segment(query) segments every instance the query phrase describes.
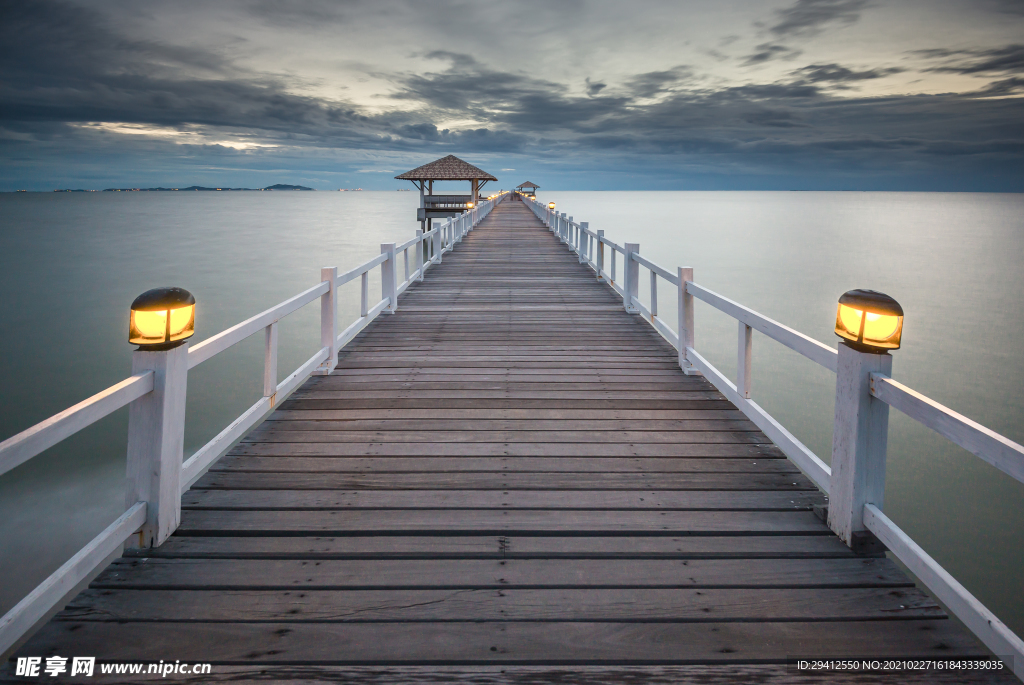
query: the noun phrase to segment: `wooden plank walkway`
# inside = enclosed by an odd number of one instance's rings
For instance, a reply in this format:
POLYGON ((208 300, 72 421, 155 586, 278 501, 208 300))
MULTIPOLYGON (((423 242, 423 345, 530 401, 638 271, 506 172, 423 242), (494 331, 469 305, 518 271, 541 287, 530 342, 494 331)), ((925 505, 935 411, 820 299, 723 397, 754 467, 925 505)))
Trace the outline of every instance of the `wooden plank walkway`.
MULTIPOLYGON (((811 511, 823 498, 767 438, 704 379, 681 374, 674 350, 587 269, 519 202, 504 202, 401 299, 397 315, 381 317, 342 351, 335 374, 311 379, 184 496, 181 528, 163 547, 126 556, 113 564, 20 651, 27 655, 94 655, 104 660, 214 662, 214 674, 196 681, 319 679, 363 683, 426 682, 674 683, 679 682, 818 682, 816 675, 798 675, 784 663, 794 657, 981 657, 987 652, 885 557, 853 555, 811 511)), ((999 674, 900 673, 899 682, 1012 682, 999 674)), ((869 682, 862 677, 828 673, 822 682, 869 682)))

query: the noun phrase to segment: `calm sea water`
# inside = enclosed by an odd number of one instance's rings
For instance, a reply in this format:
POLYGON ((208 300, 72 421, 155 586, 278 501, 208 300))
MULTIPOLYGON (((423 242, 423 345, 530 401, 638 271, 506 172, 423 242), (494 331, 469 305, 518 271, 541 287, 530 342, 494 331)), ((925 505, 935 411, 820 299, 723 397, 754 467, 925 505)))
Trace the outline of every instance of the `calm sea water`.
MULTIPOLYGON (((720 192, 564 192, 538 195, 618 242, 638 242, 644 255, 673 270, 678 264, 695 267, 695 281, 832 346, 836 298, 857 286, 884 291, 899 300, 907 313, 903 349, 894 353, 894 377, 1017 441, 1024 442, 1024 268, 1024 196, 975 194, 720 192)), ((132 348, 126 341, 128 307, 136 295, 157 285, 181 285, 197 296, 197 342, 318 282, 320 266, 349 268, 379 253, 380 242, 405 240, 414 234, 416 193, 180 193, 0 194, 0 370, 2 386, 1 440, 128 376, 132 348)), ((1024 486, 892 411, 885 510, 896 522, 1019 634, 1024 634, 1024 486)), ((5 611, 123 511, 127 410, 121 411, 0 478, 0 612, 5 611)), ((754 343, 754 398, 827 462, 830 450, 834 383, 833 374, 758 334, 754 343)), ((262 394, 262 336, 255 337, 189 373, 186 456, 206 442, 262 394)), ((736 322, 698 302, 696 348, 734 379, 736 322)), ((279 369, 285 376, 319 348, 319 310, 314 304, 282 321, 279 369)), ((358 314, 355 284, 342 292, 339 314, 346 323, 358 314)), ((660 309, 671 322, 676 303, 669 288, 659 294, 660 309)), ((641 279, 641 300, 647 297, 646 278, 641 279)))

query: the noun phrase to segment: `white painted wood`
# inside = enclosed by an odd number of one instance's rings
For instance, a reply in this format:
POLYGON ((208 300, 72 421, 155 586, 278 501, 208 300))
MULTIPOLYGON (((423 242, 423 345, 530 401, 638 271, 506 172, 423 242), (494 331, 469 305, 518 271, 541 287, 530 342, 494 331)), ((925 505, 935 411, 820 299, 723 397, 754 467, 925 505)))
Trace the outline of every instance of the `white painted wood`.
POLYGON ((625 252, 623 261, 624 271, 623 294, 624 307, 627 312, 632 313, 639 313, 639 309, 634 304, 633 300, 638 298, 639 264, 633 257, 634 253, 639 253, 639 245, 635 243, 626 243, 624 246, 625 252))
POLYGON ((650 313, 653 321, 658 316, 658 305, 657 282, 657 273, 653 271, 650 271, 650 313))
POLYGON ((137 502, 49 576, 0 619, 0 654, 7 651, 70 592, 93 572, 110 556, 119 550, 127 538, 132 535, 145 523, 147 515, 147 503, 137 502))
POLYGON ((191 369, 261 330, 274 321, 280 320, 289 314, 314 301, 328 291, 329 283, 321 282, 307 290, 283 302, 189 348, 188 368, 191 369))
POLYGON ((830 481, 831 469, 809 449, 755 402, 741 397, 733 383, 691 347, 686 349, 687 357, 692 363, 696 370, 700 371, 724 396, 734 404, 806 475, 824 492, 828 492, 830 481))
POLYGON ((639 264, 647 268, 652 272, 663 278, 674 285, 678 285, 676 275, 671 273, 667 270, 653 262, 650 261, 637 254, 633 256, 639 264))
POLYGON ((678 346, 679 353, 678 360, 680 367, 686 375, 700 375, 699 371, 695 369, 687 357, 687 350, 695 347, 694 336, 694 309, 692 296, 687 289, 687 285, 693 281, 693 269, 689 267, 677 267, 677 336, 679 341, 678 346))
POLYGON ((370 322, 379 314, 388 307, 390 300, 383 299, 372 308, 368 310, 366 316, 362 316, 347 327, 337 338, 337 347, 339 350, 346 345, 370 322))
POLYGON ((686 289, 688 293, 766 335, 771 338, 834 372, 836 371, 836 351, 830 347, 788 327, 692 282, 689 282, 686 289))
POLYGON ((0 474, 6 473, 40 453, 149 392, 153 389, 154 375, 152 371, 143 371, 124 380, 23 431, 0 443, 0 474))
MULTIPOLYGON (((329 348, 330 354, 321 366, 313 373, 317 375, 329 375, 337 365, 337 349, 336 345, 337 331, 337 282, 338 274, 337 267, 322 267, 321 272, 321 281, 329 283, 329 289, 321 298, 321 346, 329 348)), ((392 249, 392 264, 394 264, 394 253, 392 249)))
POLYGON ((434 250, 433 263, 441 263, 443 251, 443 233, 447 224, 443 224, 434 228, 435 233, 433 242, 434 246, 434 250))
POLYGON ((871 373, 870 388, 871 395, 914 419, 1019 481, 1024 482, 1024 446, 1017 443, 934 401, 880 373, 871 373))
POLYGON ((281 401, 285 399, 307 379, 311 375, 313 370, 324 360, 329 353, 329 348, 324 347, 320 350, 280 383, 277 388, 277 394, 281 401))
POLYGON ((931 590, 939 600, 971 630, 996 656, 1002 658, 1018 677, 1024 680, 1024 642, 908 536, 875 505, 868 503, 863 508, 863 523, 907 568, 931 590))
POLYGON ((610 276, 610 281, 613 285, 616 281, 616 265, 617 253, 614 248, 611 253, 610 276))
POLYGON ((404 269, 404 277, 403 282, 408 282, 410 279, 410 267, 408 251, 408 246, 402 250, 403 255, 404 269))
POLYGON ((738 322, 738 347, 737 370, 737 388, 740 395, 748 400, 751 396, 752 352, 752 331, 751 327, 742 322, 738 322))
POLYGON ((278 369, 278 323, 274 322, 265 329, 265 351, 264 374, 263 380, 264 384, 263 395, 265 397, 271 398, 271 406, 274 402, 273 397, 276 392, 278 369))
POLYGON ((339 276, 336 282, 337 287, 343 285, 366 273, 386 260, 386 255, 380 255, 372 259, 339 276))
POLYGON ((597 230, 596 261, 597 280, 603 282, 607 279, 604 277, 605 247, 603 240, 604 230, 597 230))
POLYGON ((138 350, 133 353, 132 364, 133 375, 153 370, 153 390, 133 401, 129 406, 126 507, 134 506, 138 502, 148 502, 147 519, 141 531, 140 545, 147 548, 159 546, 180 524, 180 482, 182 463, 188 368, 188 341, 176 347, 161 351, 138 350))
POLYGON ((180 492, 185 492, 220 458, 229 451, 234 444, 243 437, 273 409, 272 398, 277 396, 278 391, 276 385, 273 396, 261 398, 185 461, 182 466, 180 492))
POLYGON ((585 263, 589 261, 589 236, 587 230, 588 222, 579 222, 578 241, 579 263, 585 263))
POLYGON ((862 513, 864 504, 871 503, 880 508, 884 506, 884 494, 889 406, 870 395, 870 373, 891 374, 892 360, 891 355, 860 352, 845 344, 839 344, 831 463, 832 471, 829 488, 829 526, 847 545, 852 545, 854 533, 864 530, 862 513))
MULTIPOLYGON (((181 492, 185 492, 220 458, 230 450, 233 445, 266 417, 274 408, 270 397, 264 397, 259 400, 205 445, 194 453, 181 467, 181 492)), ((274 396, 278 404, 283 401, 303 382, 312 375, 315 369, 327 358, 330 348, 324 347, 275 387, 274 396)))
POLYGON ((381 268, 382 298, 389 301, 389 306, 384 310, 391 314, 396 313, 398 306, 396 255, 395 252, 396 243, 384 243, 380 245, 381 253, 387 255, 386 261, 382 264, 381 268))
MULTIPOLYGON (((416 256, 415 260, 416 272, 416 280, 421 281, 423 280, 425 271, 424 268, 424 244, 423 231, 420 229, 416 229, 416 243, 415 252, 416 256)), ((365 311, 361 314, 365 315, 365 311)))
POLYGON ((368 272, 363 272, 361 276, 360 293, 360 317, 367 317, 368 307, 368 292, 369 288, 368 283, 368 272))

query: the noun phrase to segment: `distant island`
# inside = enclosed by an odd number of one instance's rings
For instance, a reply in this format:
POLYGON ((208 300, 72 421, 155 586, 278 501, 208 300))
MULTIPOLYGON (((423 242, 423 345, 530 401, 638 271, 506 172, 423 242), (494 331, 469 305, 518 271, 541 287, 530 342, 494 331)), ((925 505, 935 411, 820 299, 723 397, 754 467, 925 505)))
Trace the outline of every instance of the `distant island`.
MULTIPOLYGON (((183 188, 167 188, 163 187, 147 188, 105 188, 103 192, 163 192, 186 191, 287 191, 314 191, 314 189, 298 185, 276 184, 263 188, 254 189, 248 188, 230 188, 191 186, 183 188)), ((56 190, 53 192, 77 192, 69 190, 56 190)))

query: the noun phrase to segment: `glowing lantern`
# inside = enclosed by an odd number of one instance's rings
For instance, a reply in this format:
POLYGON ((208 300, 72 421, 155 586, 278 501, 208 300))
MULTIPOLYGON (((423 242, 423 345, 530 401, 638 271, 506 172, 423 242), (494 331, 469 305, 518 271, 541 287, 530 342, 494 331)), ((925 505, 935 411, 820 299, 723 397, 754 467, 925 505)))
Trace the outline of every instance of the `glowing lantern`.
POLYGON ((554 202, 549 202, 548 205, 548 209, 550 210, 554 210, 556 206, 556 203, 554 202))
POLYGON ((192 294, 181 288, 169 287, 150 290, 137 297, 131 306, 129 342, 140 345, 140 349, 167 349, 179 345, 194 334, 196 301, 192 294))
POLYGON ((837 312, 835 333, 853 347, 864 351, 881 352, 900 347, 904 313, 898 302, 885 294, 870 290, 857 289, 849 291, 840 297, 837 312))

